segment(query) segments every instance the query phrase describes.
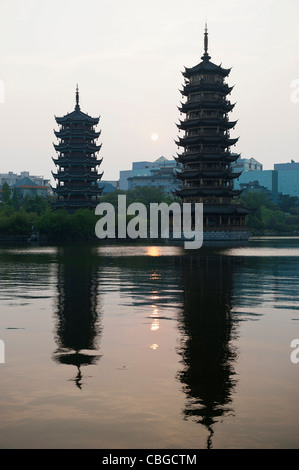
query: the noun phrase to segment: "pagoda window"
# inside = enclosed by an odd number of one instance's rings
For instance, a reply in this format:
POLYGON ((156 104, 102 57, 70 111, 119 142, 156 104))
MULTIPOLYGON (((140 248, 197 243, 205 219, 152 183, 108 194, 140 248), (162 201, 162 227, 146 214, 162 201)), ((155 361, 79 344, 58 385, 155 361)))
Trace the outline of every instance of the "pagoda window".
POLYGON ((191 77, 190 82, 191 84, 195 84, 200 82, 203 76, 201 75, 193 75, 195 76, 191 77))
POLYGON ((188 102, 192 103, 193 102, 199 102, 201 99, 201 94, 191 94, 189 98, 188 102))

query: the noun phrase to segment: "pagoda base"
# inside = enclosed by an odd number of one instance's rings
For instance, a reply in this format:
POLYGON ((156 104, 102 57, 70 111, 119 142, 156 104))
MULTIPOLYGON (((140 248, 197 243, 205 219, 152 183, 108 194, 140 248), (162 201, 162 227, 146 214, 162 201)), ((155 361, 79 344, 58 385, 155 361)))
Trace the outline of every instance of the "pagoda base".
MULTIPOLYGON (((215 227, 215 229, 204 227, 202 239, 199 232, 196 237, 197 240, 202 240, 202 245, 207 245, 221 242, 224 243, 247 242, 251 236, 251 232, 246 228, 236 227, 226 228, 221 228, 215 227)), ((182 236, 178 238, 172 232, 167 240, 167 243, 183 245, 187 242, 194 240, 194 236, 192 239, 192 232, 186 233, 182 236)), ((190 245, 190 249, 192 249, 192 245, 190 245)))
POLYGON ((245 229, 247 230, 234 228, 233 230, 227 229, 214 229, 216 230, 210 229, 204 229, 203 234, 203 240, 206 241, 235 241, 240 240, 244 241, 248 240, 251 234, 251 232, 247 229, 245 229))

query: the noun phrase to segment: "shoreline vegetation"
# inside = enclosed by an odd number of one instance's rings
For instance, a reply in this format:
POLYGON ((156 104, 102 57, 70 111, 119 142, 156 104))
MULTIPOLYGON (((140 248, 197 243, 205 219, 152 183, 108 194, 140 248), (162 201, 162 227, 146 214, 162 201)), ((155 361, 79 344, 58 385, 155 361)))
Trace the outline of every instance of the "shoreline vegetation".
MULTIPOLYGON (((40 196, 28 197, 20 201, 15 192, 12 196, 3 183, 2 189, 2 202, 0 202, 0 242, 18 242, 39 241, 44 242, 93 241, 98 240, 95 234, 95 226, 99 218, 93 209, 80 209, 71 214, 63 209, 52 210, 51 200, 40 196)), ((254 210, 253 214, 247 215, 247 224, 252 236, 299 236, 299 198, 284 195, 280 196, 277 203, 272 202, 268 195, 262 192, 249 192, 240 197, 236 202, 240 202, 247 207, 254 210)), ((108 202, 117 210, 118 195, 126 195, 127 206, 135 202, 142 202, 148 210, 151 203, 160 203, 165 202, 169 205, 174 202, 179 202, 177 198, 165 195, 163 189, 139 187, 134 190, 124 191, 118 190, 101 197, 99 203, 108 202)))

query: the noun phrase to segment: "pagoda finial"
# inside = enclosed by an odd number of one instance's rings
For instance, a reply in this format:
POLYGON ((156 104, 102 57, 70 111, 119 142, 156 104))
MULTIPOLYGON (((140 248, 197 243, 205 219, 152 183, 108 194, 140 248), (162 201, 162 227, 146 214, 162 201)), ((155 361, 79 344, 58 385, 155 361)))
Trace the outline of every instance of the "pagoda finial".
POLYGON ((202 57, 203 61, 204 59, 209 60, 211 58, 208 53, 208 33, 207 20, 205 24, 204 35, 204 55, 202 57))
POLYGON ((76 90, 76 109, 80 109, 79 102, 79 88, 77 83, 76 90))

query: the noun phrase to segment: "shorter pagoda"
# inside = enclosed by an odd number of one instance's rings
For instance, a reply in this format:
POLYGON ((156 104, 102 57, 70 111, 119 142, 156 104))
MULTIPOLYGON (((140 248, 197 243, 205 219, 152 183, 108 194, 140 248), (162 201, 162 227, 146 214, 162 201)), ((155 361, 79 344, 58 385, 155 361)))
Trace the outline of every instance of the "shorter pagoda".
POLYGON ((57 198, 53 205, 56 208, 64 208, 70 212, 84 208, 95 208, 99 201, 99 197, 102 193, 103 188, 99 188, 99 181, 101 180, 103 173, 99 174, 97 168, 101 163, 103 159, 98 159, 97 155, 101 148, 102 144, 97 145, 96 141, 102 132, 95 130, 100 118, 94 118, 82 112, 79 103, 79 91, 77 85, 76 94, 76 103, 74 111, 62 117, 55 117, 56 122, 60 127, 58 131, 54 131, 55 135, 59 140, 59 144, 53 144, 58 156, 53 162, 58 166, 58 171, 52 174, 57 182, 56 188, 52 188, 57 198))

